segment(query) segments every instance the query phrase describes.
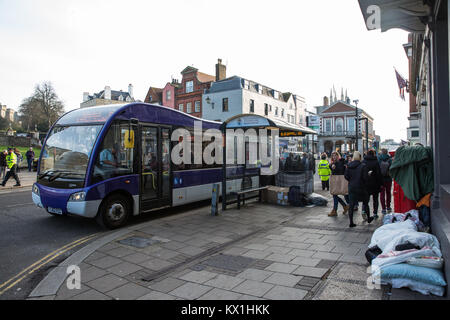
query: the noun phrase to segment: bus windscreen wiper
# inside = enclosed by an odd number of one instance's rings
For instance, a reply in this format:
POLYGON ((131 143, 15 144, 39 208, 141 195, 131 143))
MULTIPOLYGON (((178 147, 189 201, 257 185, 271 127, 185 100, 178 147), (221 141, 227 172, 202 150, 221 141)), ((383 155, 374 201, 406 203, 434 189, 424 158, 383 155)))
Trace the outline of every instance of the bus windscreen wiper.
POLYGON ((73 175, 85 175, 80 173, 69 171, 64 171, 60 170, 58 171, 52 171, 56 173, 57 174, 50 176, 51 177, 47 180, 50 182, 53 181, 58 178, 62 176, 73 175))

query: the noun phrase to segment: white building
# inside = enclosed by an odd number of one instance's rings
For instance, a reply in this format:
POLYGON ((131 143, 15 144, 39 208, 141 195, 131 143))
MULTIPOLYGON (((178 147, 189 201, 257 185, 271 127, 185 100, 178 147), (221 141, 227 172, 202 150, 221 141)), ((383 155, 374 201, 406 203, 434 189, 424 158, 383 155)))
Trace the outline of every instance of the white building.
POLYGON ((135 102, 133 91, 133 85, 129 84, 127 93, 121 90, 119 91, 111 90, 110 86, 105 86, 105 89, 97 93, 90 95, 89 92, 83 92, 83 101, 80 105, 81 108, 91 107, 101 105, 115 104, 119 104, 127 102, 135 102))
POLYGON ((283 93, 260 84, 237 76, 236 76, 212 83, 211 88, 205 91, 203 98, 203 106, 204 106, 202 118, 210 120, 224 121, 234 116, 241 114, 255 114, 265 116, 272 119, 280 119, 293 124, 298 124, 306 126, 306 103, 303 97, 290 93, 283 93))

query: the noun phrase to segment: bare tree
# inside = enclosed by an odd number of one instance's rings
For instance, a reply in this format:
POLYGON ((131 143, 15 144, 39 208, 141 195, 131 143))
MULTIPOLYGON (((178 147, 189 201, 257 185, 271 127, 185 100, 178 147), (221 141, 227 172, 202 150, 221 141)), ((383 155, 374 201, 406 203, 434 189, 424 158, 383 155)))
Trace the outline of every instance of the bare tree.
POLYGON ((49 82, 44 82, 44 83, 36 85, 33 95, 23 100, 19 110, 24 127, 26 126, 28 130, 33 129, 36 125, 41 130, 48 131, 53 123, 64 113, 64 105, 59 99, 51 83, 49 82))

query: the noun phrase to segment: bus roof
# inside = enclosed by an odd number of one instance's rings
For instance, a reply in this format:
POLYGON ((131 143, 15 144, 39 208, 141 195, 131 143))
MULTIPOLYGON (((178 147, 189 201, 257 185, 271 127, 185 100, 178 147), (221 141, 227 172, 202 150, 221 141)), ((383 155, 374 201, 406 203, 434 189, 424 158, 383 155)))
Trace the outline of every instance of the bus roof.
POLYGON ((208 124, 207 127, 214 128, 220 128, 221 122, 213 121, 197 118, 177 110, 158 105, 139 103, 132 103, 130 104, 116 104, 83 108, 70 111, 63 116, 58 120, 57 125, 96 124, 94 123, 102 124, 107 122, 112 117, 121 115, 125 111, 129 111, 125 114, 130 118, 135 118, 143 122, 152 122, 162 124, 188 126, 193 125, 195 120, 208 124))

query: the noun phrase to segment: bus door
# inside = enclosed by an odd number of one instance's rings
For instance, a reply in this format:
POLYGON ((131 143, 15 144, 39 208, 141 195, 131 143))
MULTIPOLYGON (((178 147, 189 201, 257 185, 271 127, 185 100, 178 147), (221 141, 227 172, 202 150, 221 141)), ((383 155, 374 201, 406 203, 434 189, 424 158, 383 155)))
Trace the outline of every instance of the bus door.
POLYGON ((142 211, 146 211, 167 206, 171 204, 171 185, 170 144, 170 128, 142 125, 141 130, 142 144, 141 149, 142 167, 141 174, 141 205, 142 211))

